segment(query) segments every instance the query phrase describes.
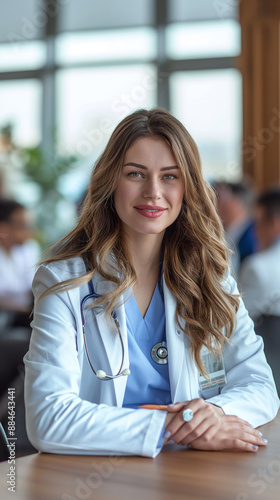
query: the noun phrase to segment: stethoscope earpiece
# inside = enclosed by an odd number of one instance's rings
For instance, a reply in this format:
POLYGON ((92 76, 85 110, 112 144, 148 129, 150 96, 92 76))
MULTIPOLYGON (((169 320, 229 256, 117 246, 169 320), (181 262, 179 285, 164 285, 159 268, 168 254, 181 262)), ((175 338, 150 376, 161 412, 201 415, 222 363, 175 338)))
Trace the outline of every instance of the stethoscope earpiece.
POLYGON ((127 376, 131 373, 129 369, 127 368, 125 369, 121 372, 122 377, 123 376, 127 376))
POLYGON ((127 368, 122 371, 122 372, 117 375, 108 375, 102 370, 98 370, 96 373, 96 375, 99 379, 104 380, 110 380, 118 378, 122 376, 127 376, 131 373, 129 369, 127 368))
POLYGON ((105 379, 107 375, 106 374, 103 370, 99 370, 96 372, 96 376, 100 379, 105 379))

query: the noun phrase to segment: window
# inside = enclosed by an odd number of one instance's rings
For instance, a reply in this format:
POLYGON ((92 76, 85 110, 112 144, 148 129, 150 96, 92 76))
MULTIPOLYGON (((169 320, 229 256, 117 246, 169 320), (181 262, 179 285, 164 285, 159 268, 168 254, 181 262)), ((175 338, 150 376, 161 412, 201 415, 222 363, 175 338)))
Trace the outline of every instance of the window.
POLYGON ((57 38, 56 57, 59 64, 64 65, 76 63, 99 62, 103 63, 106 61, 118 62, 129 59, 136 61, 140 59, 144 59, 148 60, 156 57, 156 38, 155 30, 151 28, 140 28, 117 30, 110 30, 91 32, 79 33, 70 33, 59 35, 57 38))
POLYGON ((8 0, 10 1, 1 2, 0 29, 0 42, 9 43, 15 43, 29 41, 42 38, 44 36, 47 19, 45 2, 40 0, 8 0))
POLYGON ((36 145, 41 139, 41 105, 42 97, 40 81, 32 79, 29 80, 0 81, 0 127, 10 123, 13 127, 13 138, 16 144, 22 147, 36 145))
POLYGON ((229 56, 234 56, 239 55, 241 48, 241 43, 240 26, 235 20, 220 20, 218 21, 210 21, 187 23, 180 23, 172 24, 167 27, 167 52, 169 57, 177 59, 216 57, 229 56))
POLYGON ((44 41, 33 41, 31 42, 15 42, 7 44, 0 44, 0 71, 9 71, 30 70, 39 68, 44 66, 46 62, 46 49, 44 41))
POLYGON ((225 70, 202 71, 184 72, 176 72, 171 77, 171 111, 182 121, 197 143, 201 156, 204 174, 209 180, 216 179, 236 180, 241 174, 240 156, 241 152, 242 113, 241 106, 241 77, 239 71, 232 69, 225 70))
POLYGON ((152 25, 154 22, 154 0, 139 0, 135 1, 129 0, 86 0, 78 1, 73 0, 65 1, 60 5, 58 31, 61 32, 115 28, 123 28, 129 26, 139 26, 152 25))
POLYGON ((237 18, 240 0, 169 0, 168 4, 169 10, 168 8, 169 21, 174 22, 205 20, 216 19, 237 18))
POLYGON ((151 65, 133 65, 129 66, 104 67, 93 69, 72 69, 59 71, 57 78, 57 122, 58 144, 60 150, 74 153, 79 156, 98 156, 108 140, 113 129, 123 117, 136 109, 143 107, 152 107, 156 105, 156 90, 157 86, 155 68, 151 65))

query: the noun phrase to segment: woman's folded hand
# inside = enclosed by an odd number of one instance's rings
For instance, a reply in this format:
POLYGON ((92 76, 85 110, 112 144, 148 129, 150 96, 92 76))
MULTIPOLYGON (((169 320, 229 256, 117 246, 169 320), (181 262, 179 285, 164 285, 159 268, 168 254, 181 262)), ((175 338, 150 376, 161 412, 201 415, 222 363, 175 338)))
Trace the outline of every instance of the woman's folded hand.
POLYGON ((188 402, 176 403, 168 408, 168 413, 166 419, 165 440, 165 444, 172 442, 184 445, 188 445, 195 449, 206 450, 240 450, 252 452, 256 452, 259 446, 265 446, 267 441, 262 439, 261 435, 258 430, 252 428, 250 424, 236 416, 225 415, 221 408, 210 403, 206 402, 202 399, 195 399, 188 402), (183 417, 183 412, 188 409, 192 411, 186 413, 193 416, 190 421, 186 422, 183 417))

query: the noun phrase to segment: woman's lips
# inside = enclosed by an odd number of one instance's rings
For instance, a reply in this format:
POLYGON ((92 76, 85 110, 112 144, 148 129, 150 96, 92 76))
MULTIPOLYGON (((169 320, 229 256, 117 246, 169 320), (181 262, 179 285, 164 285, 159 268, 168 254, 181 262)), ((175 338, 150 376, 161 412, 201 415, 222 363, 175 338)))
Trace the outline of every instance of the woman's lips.
POLYGON ((150 218, 157 218, 161 216, 164 212, 166 209, 166 208, 158 206, 140 205, 138 206, 134 206, 138 213, 145 217, 150 218))

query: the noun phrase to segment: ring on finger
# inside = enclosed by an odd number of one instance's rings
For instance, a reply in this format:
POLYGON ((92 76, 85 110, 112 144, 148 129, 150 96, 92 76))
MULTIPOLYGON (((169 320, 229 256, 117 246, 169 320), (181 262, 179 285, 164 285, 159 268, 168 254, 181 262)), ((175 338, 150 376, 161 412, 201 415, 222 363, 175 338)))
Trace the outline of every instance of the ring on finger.
POLYGON ((190 422, 193 418, 193 413, 191 409, 185 409, 182 413, 183 420, 186 422, 190 422))

